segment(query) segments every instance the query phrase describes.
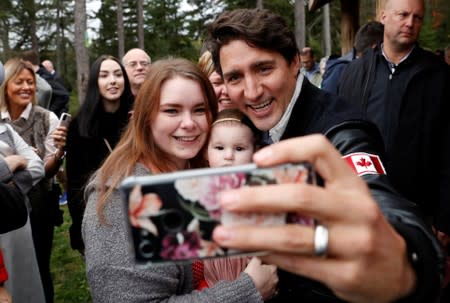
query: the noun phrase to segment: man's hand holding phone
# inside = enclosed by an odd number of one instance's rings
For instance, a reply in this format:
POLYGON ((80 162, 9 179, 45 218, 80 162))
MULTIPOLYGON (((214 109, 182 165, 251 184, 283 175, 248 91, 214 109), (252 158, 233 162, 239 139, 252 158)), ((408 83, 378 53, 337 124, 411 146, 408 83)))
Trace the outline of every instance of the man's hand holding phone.
POLYGON ((315 254, 314 228, 310 226, 292 224, 268 227, 260 226, 218 226, 213 233, 213 239, 223 247, 245 250, 262 250, 271 251, 269 255, 260 258, 265 262, 274 264, 283 269, 324 283, 340 297, 351 302, 391 302, 410 293, 415 287, 416 277, 408 257, 405 241, 388 222, 373 198, 364 180, 354 173, 333 145, 323 135, 312 135, 282 141, 264 148, 254 155, 254 161, 262 167, 297 161, 309 161, 324 181, 324 187, 307 184, 280 184, 256 187, 245 187, 224 192, 220 197, 221 206, 230 211, 247 213, 258 212, 274 213, 279 212, 294 212, 313 217, 328 230, 325 258, 315 254))

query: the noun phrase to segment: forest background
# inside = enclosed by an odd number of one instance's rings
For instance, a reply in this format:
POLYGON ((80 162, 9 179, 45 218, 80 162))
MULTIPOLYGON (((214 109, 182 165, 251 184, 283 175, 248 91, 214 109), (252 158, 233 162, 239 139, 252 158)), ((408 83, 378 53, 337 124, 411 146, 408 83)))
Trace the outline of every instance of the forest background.
MULTIPOLYGON (((313 12, 308 11, 307 0, 157 0, 107 0, 101 1, 79 0, 1 0, 0 5, 0 59, 4 62, 24 50, 33 49, 39 52, 41 60, 48 59, 53 61, 58 72, 64 76, 76 94, 86 80, 89 64, 101 54, 109 54, 120 58, 126 50, 135 47, 144 48, 154 60, 170 55, 197 60, 205 33, 205 25, 223 11, 229 9, 258 6, 270 9, 284 17, 290 26, 303 36, 302 44, 313 47, 317 54, 316 58, 331 54, 341 55, 341 1, 349 2, 359 6, 359 25, 376 19, 376 2, 381 0, 335 0, 329 3, 329 27, 325 27, 323 7, 313 12), (101 6, 96 12, 88 14, 85 9, 95 2, 101 6), (298 13, 299 7, 303 11, 301 17, 305 21, 298 22, 298 13), (326 28, 329 28, 328 40, 324 34, 326 28)), ((426 0, 427 8, 424 24, 420 39, 421 46, 433 51, 450 46, 450 8, 448 0, 426 0)), ((82 92, 78 101, 82 102, 82 92)))

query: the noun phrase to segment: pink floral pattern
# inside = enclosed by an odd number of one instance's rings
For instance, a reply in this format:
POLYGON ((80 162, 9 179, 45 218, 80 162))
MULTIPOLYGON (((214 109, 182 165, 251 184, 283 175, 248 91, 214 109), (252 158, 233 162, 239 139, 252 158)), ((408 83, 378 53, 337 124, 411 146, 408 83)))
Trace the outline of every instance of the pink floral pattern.
POLYGON ((132 226, 139 228, 143 228, 147 230, 156 236, 158 235, 158 231, 156 227, 150 218, 150 216, 158 214, 162 206, 162 203, 158 195, 150 193, 143 195, 141 189, 141 185, 136 185, 132 190, 129 196, 129 215, 130 221, 132 226))
POLYGON ((198 253, 201 248, 200 243, 200 238, 198 234, 194 232, 180 232, 175 234, 169 234, 164 237, 162 241, 162 249, 160 255, 163 259, 182 260, 184 259, 195 258, 199 256, 198 253))
MULTIPOLYGON (((174 188, 180 207, 179 211, 187 215, 187 220, 182 230, 172 231, 158 230, 157 226, 162 223, 156 217, 171 209, 164 207, 160 197, 154 193, 143 194, 140 186, 135 186, 129 196, 129 215, 132 226, 149 231, 159 240, 159 258, 169 260, 178 260, 226 255, 227 251, 211 240, 210 234, 216 224, 233 225, 251 225, 270 226, 288 223, 310 225, 314 223, 313 219, 296 213, 270 214, 257 213, 247 214, 227 212, 221 209, 219 202, 219 195, 222 191, 239 188, 243 186, 255 186, 267 184, 304 183, 308 181, 310 171, 302 165, 294 165, 277 168, 270 168, 259 170, 257 174, 241 172, 186 179, 179 179, 174 182, 174 188), (207 225, 209 229, 204 229, 207 225)), ((238 253, 234 251, 229 253, 238 253)))
POLYGON ((175 181, 175 187, 178 192, 183 198, 185 200, 193 202, 197 202, 207 210, 210 217, 220 221, 221 211, 218 199, 219 192, 224 190, 238 188, 245 184, 246 180, 246 175, 243 173, 233 173, 235 174, 230 174, 189 179, 183 179, 175 181))

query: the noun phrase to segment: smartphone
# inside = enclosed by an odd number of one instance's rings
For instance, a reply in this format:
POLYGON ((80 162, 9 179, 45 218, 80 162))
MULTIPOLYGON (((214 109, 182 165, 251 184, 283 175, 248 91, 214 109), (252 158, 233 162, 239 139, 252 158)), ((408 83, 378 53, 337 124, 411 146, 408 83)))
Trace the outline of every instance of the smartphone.
POLYGON ((69 127, 71 120, 72 117, 71 116, 69 113, 62 113, 60 118, 59 121, 59 125, 57 126, 63 126, 67 128, 69 127))
POLYGON ((237 188, 245 186, 258 186, 268 184, 295 183, 315 183, 315 175, 309 162, 308 163, 287 164, 266 168, 260 168, 253 164, 230 167, 186 170, 178 172, 138 177, 128 177, 120 184, 120 189, 124 203, 135 260, 137 264, 157 264, 167 262, 181 262, 196 259, 213 258, 227 256, 259 255, 265 252, 245 252, 228 249, 220 246, 212 240, 212 233, 217 224, 232 225, 259 225, 263 226, 295 223, 312 225, 314 221, 310 218, 288 213, 270 214, 255 213, 249 214, 232 213, 221 209, 218 200, 218 193, 223 190, 237 188))

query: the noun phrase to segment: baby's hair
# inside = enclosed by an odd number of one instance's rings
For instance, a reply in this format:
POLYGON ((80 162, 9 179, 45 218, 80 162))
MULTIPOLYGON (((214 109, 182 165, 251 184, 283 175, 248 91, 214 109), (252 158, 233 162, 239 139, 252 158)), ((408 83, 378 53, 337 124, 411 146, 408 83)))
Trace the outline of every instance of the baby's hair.
POLYGON ((218 112, 217 116, 212 125, 212 129, 216 125, 227 122, 234 122, 242 124, 248 127, 251 131, 253 135, 254 140, 254 144, 257 149, 260 147, 259 144, 261 140, 262 133, 244 113, 237 109, 225 109, 218 112))

